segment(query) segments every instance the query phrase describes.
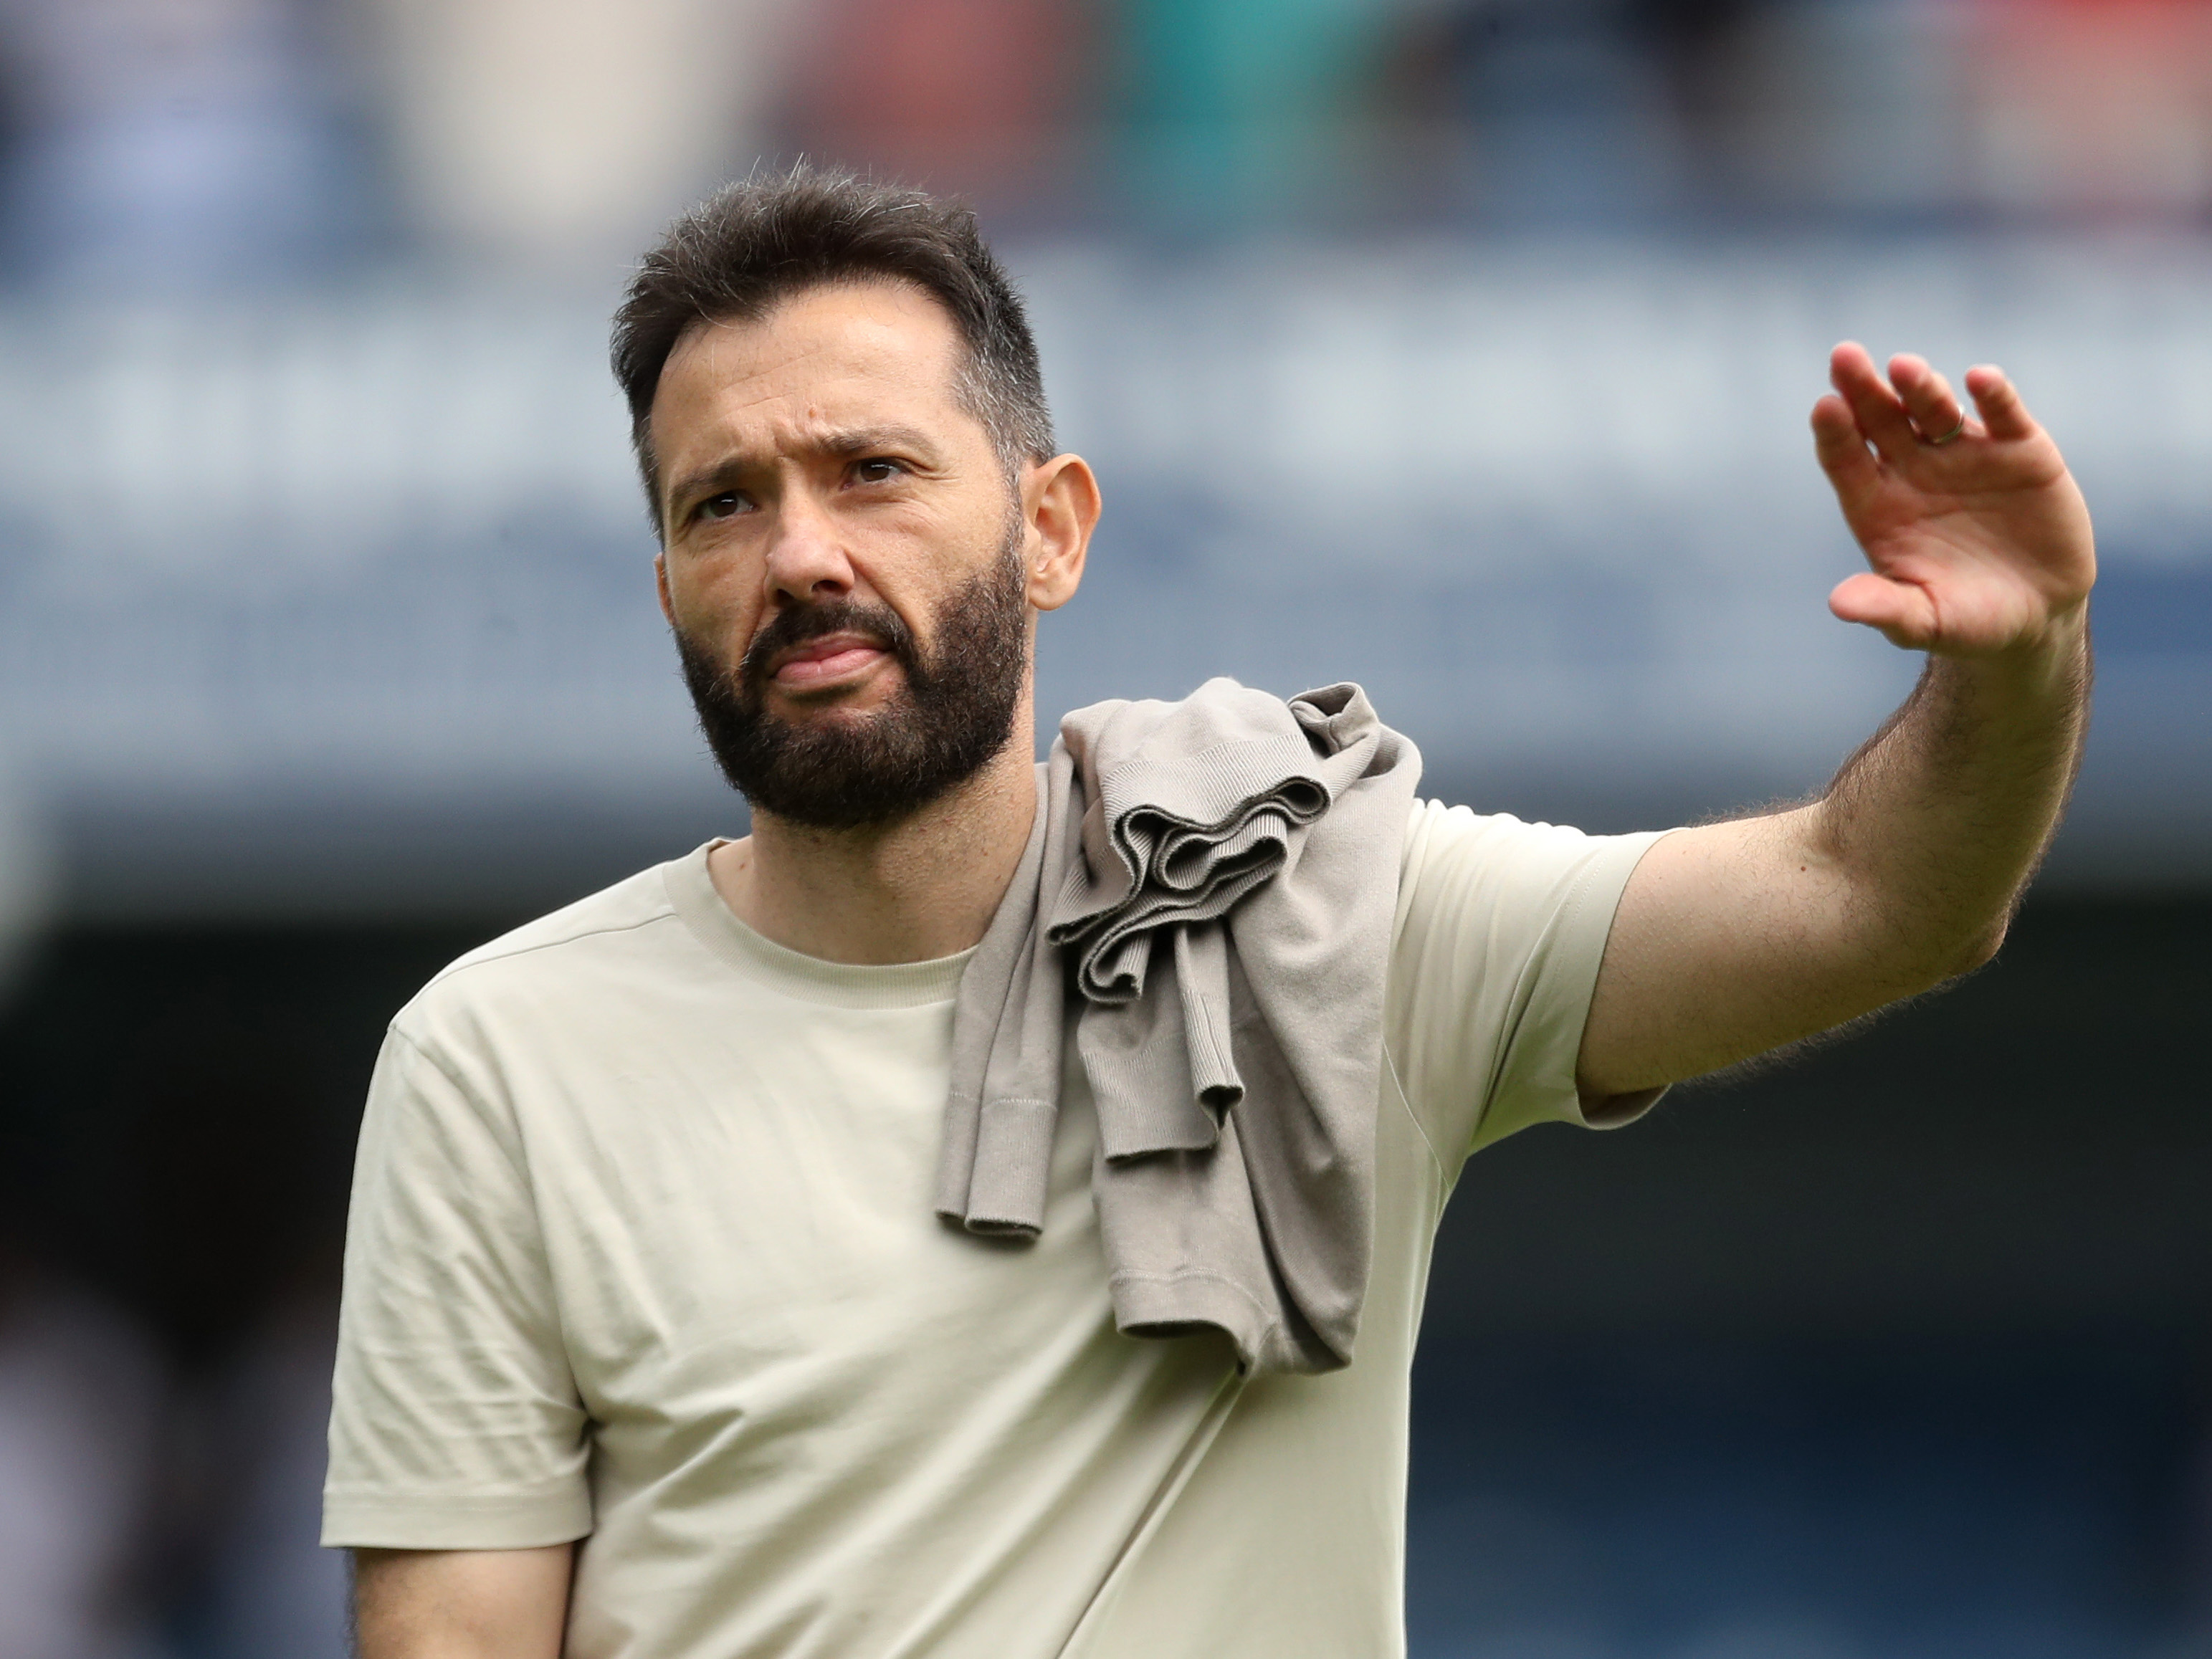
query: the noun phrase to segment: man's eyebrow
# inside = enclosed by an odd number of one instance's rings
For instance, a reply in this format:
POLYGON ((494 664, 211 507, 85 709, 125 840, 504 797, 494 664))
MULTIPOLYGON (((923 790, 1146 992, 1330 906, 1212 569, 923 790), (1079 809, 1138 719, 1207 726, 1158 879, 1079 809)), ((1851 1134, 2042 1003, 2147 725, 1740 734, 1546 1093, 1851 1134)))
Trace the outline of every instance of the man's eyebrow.
POLYGON ((826 453, 847 456, 883 449, 919 451, 933 454, 936 446, 921 429, 903 425, 892 424, 849 429, 824 434, 817 446, 826 453))
POLYGON ((703 494, 715 494, 736 486, 752 468, 748 457, 733 454, 693 472, 670 485, 665 494, 668 507, 703 494))
MULTIPOLYGON (((826 432, 810 441, 805 447, 830 457, 845 458, 884 450, 915 452, 925 457, 935 455, 936 445, 921 429, 904 425, 889 424, 826 432)), ((760 467, 760 460, 750 453, 732 453, 678 480, 668 489, 666 500, 671 507, 685 501, 732 489, 760 467)))

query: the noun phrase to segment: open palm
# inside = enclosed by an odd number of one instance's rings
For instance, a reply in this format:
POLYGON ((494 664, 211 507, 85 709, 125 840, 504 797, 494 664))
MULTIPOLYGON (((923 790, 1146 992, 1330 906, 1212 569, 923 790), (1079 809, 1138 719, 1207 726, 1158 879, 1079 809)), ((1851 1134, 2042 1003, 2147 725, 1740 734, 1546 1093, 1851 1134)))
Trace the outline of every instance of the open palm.
POLYGON ((1969 417, 1944 380, 1917 356, 1893 357, 1886 381, 1863 346, 1845 342, 1831 354, 1832 393, 1820 398, 1811 413, 1818 456, 1871 568, 1839 584, 1828 601, 1838 617, 1877 629, 1898 646, 1956 656, 1992 656, 2040 642, 2056 623, 2077 616, 2094 580, 2094 540, 2087 507, 2054 442, 2033 418, 2002 370, 1984 365, 1965 376, 1976 413, 1969 417))

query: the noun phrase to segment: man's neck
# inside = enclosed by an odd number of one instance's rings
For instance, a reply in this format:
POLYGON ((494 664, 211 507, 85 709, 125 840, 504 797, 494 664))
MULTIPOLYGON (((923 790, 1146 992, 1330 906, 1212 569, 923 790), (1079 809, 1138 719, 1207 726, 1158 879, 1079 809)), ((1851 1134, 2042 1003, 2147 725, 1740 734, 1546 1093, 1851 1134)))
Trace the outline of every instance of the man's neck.
POLYGON ((738 920, 779 945, 817 959, 857 965, 926 961, 952 955, 977 943, 987 930, 1024 850, 1036 808, 1030 726, 1023 720, 1001 753, 968 781, 905 819, 856 830, 823 830, 756 812, 751 836, 713 848, 708 866, 716 891, 738 920))

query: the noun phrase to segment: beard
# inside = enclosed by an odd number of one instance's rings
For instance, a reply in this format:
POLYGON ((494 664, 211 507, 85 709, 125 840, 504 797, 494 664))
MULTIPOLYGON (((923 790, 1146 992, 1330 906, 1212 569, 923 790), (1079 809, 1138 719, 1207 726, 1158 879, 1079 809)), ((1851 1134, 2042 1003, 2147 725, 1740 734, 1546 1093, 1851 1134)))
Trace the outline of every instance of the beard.
POLYGON ((758 811, 821 830, 850 830, 894 822, 933 802, 981 771, 1009 742, 1026 681, 1028 664, 1025 575, 1016 525, 992 564, 950 595, 935 611, 933 646, 925 653, 905 623, 888 607, 846 599, 808 604, 781 611, 757 636, 733 672, 705 645, 676 629, 676 645, 702 733, 724 776, 758 811), (803 725, 769 711, 769 664, 777 653, 815 638, 849 629, 873 640, 897 663, 902 684, 884 704, 861 716, 829 711, 803 725))

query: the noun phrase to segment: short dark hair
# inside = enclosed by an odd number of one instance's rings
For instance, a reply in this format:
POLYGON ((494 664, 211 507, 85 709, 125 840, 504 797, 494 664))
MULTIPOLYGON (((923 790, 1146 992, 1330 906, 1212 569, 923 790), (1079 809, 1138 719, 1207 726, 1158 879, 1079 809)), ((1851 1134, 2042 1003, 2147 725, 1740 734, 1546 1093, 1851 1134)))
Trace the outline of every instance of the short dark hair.
POLYGON ((632 437, 654 524, 659 524, 659 471, 648 431, 651 410, 664 363, 688 330, 707 323, 760 318, 784 298, 811 288, 878 277, 909 283, 940 302, 953 321, 966 349, 956 391, 963 406, 983 422, 1005 466, 1047 460, 1056 452, 1036 348, 1020 297, 981 237, 971 209, 918 191, 802 164, 778 175, 759 175, 730 185, 678 219, 642 262, 614 319, 611 362, 631 413, 632 437))

